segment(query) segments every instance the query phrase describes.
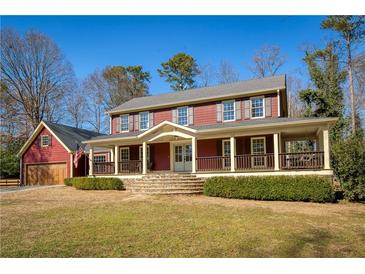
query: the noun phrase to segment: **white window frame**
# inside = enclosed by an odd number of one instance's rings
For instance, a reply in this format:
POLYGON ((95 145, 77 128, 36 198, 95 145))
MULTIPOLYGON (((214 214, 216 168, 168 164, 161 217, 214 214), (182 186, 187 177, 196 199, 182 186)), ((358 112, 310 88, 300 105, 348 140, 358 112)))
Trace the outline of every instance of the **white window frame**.
MULTIPOLYGON (((142 161, 143 150, 143 146, 139 146, 139 160, 142 161)), ((150 145, 147 145, 147 161, 150 162, 150 145)))
POLYGON ((177 110, 177 124, 184 126, 188 126, 189 124, 189 107, 187 106, 181 106, 183 107, 178 107, 177 110), (179 109, 183 109, 184 107, 186 110, 186 124, 180 124, 179 121, 179 109))
POLYGON ((228 157, 229 157, 228 161, 225 161, 228 159, 224 158, 221 160, 223 161, 222 164, 225 169, 226 168, 230 167, 230 158, 232 152, 231 149, 230 143, 230 139, 223 139, 222 142, 222 157, 228 157), (229 146, 230 154, 227 156, 225 156, 224 152, 225 144, 226 143, 230 144, 229 145, 228 148, 229 146), (229 164, 226 163, 229 162, 229 164))
POLYGON ((120 131, 123 132, 129 132, 129 114, 122 114, 124 115, 120 115, 120 131), (123 125, 122 120, 123 122, 123 117, 127 117, 127 130, 123 130, 123 125))
POLYGON ((141 131, 148 130, 149 128, 150 119, 149 116, 149 112, 147 111, 143 111, 145 112, 140 112, 139 115, 139 130, 141 131), (147 116, 147 128, 143 128, 141 127, 142 121, 141 116, 142 114, 146 114, 147 116))
POLYGON ((94 158, 94 162, 97 163, 105 163, 106 161, 106 155, 95 155, 94 158), (104 159, 104 161, 99 161, 95 160, 99 157, 99 158, 103 157, 104 159))
POLYGON ((120 147, 119 160, 120 161, 128 161, 130 160, 130 148, 128 147, 120 147), (124 160, 122 158, 122 152, 123 150, 127 150, 128 152, 128 159, 124 159, 124 160))
POLYGON ((250 97, 250 118, 252 119, 256 119, 265 118, 265 97, 263 96, 257 96, 253 97, 250 97), (255 117, 252 116, 253 112, 252 103, 253 99, 262 99, 263 105, 263 116, 259 116, 255 117))
POLYGON ((222 122, 228 122, 235 121, 236 119, 236 107, 235 100, 225 100, 227 101, 222 101, 222 122), (227 120, 224 119, 224 104, 226 103, 233 103, 233 119, 227 120))
POLYGON ((50 143, 50 139, 49 135, 41 135, 41 147, 49 147, 50 143), (46 136, 47 140, 47 143, 46 146, 43 142, 43 141, 46 136))
POLYGON ((254 155, 261 155, 259 154, 254 154, 253 151, 253 140, 264 140, 264 152, 261 154, 266 154, 266 137, 264 136, 260 137, 252 137, 250 138, 251 152, 251 162, 253 167, 262 167, 267 166, 267 159, 268 158, 264 157, 264 161, 263 165, 255 165, 254 155))

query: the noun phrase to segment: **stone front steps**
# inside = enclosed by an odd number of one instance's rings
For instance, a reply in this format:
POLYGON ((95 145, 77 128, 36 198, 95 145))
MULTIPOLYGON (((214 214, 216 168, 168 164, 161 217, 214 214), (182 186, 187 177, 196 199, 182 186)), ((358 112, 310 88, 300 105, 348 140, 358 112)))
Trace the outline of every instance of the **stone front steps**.
POLYGON ((155 174, 149 174, 137 179, 127 179, 123 180, 124 183, 127 190, 135 193, 158 194, 199 194, 203 192, 204 179, 198 178, 194 175, 189 174, 167 173, 165 174, 159 173, 155 174))

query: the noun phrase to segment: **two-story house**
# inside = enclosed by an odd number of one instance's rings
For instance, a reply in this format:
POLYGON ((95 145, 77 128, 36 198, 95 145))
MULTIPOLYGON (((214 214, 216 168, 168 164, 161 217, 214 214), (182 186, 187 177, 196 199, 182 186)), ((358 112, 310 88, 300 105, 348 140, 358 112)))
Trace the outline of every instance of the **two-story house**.
POLYGON ((259 175, 308 174, 331 175, 328 131, 330 126, 336 122, 337 118, 288 118, 286 75, 276 76, 221 85, 132 99, 109 111, 111 135, 97 136, 83 142, 89 146, 89 175, 107 175, 131 177, 143 175, 152 172, 185 172, 195 174, 199 177, 222 175, 259 175), (301 139, 310 143, 306 150, 294 149, 290 144, 301 139), (108 153, 104 158, 94 162, 95 148, 104 148, 108 153))

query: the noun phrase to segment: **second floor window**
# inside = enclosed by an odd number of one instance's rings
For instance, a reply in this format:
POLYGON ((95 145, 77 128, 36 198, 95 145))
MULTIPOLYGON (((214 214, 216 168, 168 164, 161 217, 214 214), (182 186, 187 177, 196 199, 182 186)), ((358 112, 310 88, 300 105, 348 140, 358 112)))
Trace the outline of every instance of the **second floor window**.
POLYGON ((130 130, 129 129, 129 115, 127 114, 123 115, 120 116, 121 122, 120 120, 121 127, 120 129, 122 132, 130 130))
POLYGON ((140 122, 140 130, 145 130, 149 128, 149 112, 141 112, 139 115, 140 120, 139 124, 140 122))
POLYGON ((231 121, 235 120, 235 113, 234 104, 235 104, 234 100, 229 100, 231 101, 225 101, 221 104, 223 104, 223 121, 231 121))
POLYGON ((41 138, 41 147, 48 147, 50 142, 49 141, 49 136, 47 135, 42 135, 41 138))
POLYGON ((179 107, 178 110, 178 124, 181 125, 185 126, 188 125, 188 107, 179 107))
POLYGON ((264 98, 262 97, 255 97, 251 98, 251 117, 254 118, 263 118, 264 116, 264 98))

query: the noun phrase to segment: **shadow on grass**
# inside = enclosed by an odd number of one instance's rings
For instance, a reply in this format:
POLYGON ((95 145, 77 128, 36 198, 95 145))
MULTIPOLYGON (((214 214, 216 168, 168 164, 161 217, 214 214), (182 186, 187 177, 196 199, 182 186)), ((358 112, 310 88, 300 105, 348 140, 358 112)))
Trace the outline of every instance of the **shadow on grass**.
POLYGON ((283 248, 282 253, 283 257, 295 258, 300 257, 329 257, 329 246, 330 242, 333 238, 329 232, 325 230, 321 229, 312 229, 301 233, 291 234, 283 248))

